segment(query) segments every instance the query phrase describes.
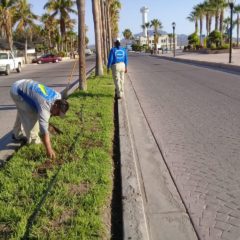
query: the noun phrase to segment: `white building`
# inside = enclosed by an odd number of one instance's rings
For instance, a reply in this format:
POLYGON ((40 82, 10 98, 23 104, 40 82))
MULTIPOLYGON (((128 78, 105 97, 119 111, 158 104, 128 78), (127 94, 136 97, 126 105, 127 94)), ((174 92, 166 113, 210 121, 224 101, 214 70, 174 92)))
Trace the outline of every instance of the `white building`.
MULTIPOLYGON (((160 49, 167 50, 173 50, 174 48, 174 42, 173 38, 166 34, 167 35, 160 35, 158 38, 157 49, 160 50, 160 49)), ((153 35, 148 37, 140 36, 139 39, 138 39, 141 46, 145 45, 149 46, 150 49, 154 49, 155 46, 154 41, 154 37, 153 35)), ((177 45, 177 39, 175 36, 175 45, 176 49, 178 48, 177 45)))

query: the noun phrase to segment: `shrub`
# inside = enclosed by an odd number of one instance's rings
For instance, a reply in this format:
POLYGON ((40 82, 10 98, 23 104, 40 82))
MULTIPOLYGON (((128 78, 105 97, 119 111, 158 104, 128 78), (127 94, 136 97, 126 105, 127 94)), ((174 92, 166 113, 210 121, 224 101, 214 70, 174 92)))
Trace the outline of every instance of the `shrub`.
POLYGON ((200 39, 196 32, 194 32, 194 33, 188 36, 188 41, 189 45, 193 45, 193 48, 196 48, 196 45, 200 45, 200 39))
POLYGON ((132 46, 132 50, 135 51, 142 51, 143 47, 141 45, 137 44, 133 44, 132 46))
POLYGON ((208 42, 210 46, 212 43, 216 45, 216 47, 220 47, 222 38, 222 36, 221 32, 217 31, 215 31, 215 30, 211 32, 208 37, 208 42))

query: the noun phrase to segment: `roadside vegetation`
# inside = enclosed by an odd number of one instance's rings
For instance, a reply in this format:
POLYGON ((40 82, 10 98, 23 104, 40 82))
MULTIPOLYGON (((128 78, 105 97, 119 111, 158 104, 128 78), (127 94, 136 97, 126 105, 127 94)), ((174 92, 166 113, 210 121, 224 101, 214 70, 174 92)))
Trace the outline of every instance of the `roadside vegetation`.
MULTIPOLYGON (((195 31, 188 38, 189 44, 185 48, 185 50, 198 50, 203 48, 207 48, 213 50, 229 49, 230 31, 230 17, 225 17, 225 13, 229 8, 228 1, 224 0, 206 0, 194 6, 193 9, 187 18, 189 21, 194 23, 195 27, 195 31), (203 32, 205 33, 203 36, 203 32)), ((239 47, 239 38, 240 22, 239 18, 240 10, 240 5, 236 3, 233 7, 233 26, 236 30, 237 36, 237 41, 233 43, 233 47, 239 47)))
POLYGON ((106 75, 100 77, 89 77, 87 92, 77 91, 69 97, 70 109, 64 118, 52 118, 51 124, 55 127, 51 127, 53 145, 57 153, 57 158, 54 162, 47 159, 42 145, 32 145, 22 147, 4 166, 0 171, 0 239, 90 239, 109 239, 111 220, 111 213, 110 204, 112 192, 113 164, 112 160, 113 152, 114 118, 114 86, 110 76, 106 75))

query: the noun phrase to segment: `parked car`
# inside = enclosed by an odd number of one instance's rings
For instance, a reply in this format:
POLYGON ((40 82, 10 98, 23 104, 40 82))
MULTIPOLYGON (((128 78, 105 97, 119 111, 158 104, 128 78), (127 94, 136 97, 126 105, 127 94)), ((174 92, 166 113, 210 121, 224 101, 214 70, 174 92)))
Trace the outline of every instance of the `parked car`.
POLYGON ((85 55, 88 56, 92 55, 94 53, 90 50, 92 49, 85 49, 85 55))
POLYGON ((57 56, 53 54, 44 54, 46 55, 42 55, 41 57, 33 59, 32 62, 33 63, 37 63, 39 64, 44 63, 48 63, 53 62, 51 63, 56 63, 63 60, 62 59, 62 58, 57 56))
POLYGON ((0 72, 4 72, 6 74, 4 75, 9 75, 12 70, 16 70, 19 74, 21 72, 22 66, 22 59, 20 58, 15 58, 12 52, 8 51, 0 51, 0 72))

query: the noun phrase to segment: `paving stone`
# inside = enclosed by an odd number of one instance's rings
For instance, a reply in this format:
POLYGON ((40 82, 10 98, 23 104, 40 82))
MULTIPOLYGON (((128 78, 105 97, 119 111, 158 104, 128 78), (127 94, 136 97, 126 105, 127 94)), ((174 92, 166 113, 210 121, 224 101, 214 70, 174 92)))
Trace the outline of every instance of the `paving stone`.
POLYGON ((188 209, 201 240, 216 239, 239 240, 240 233, 238 225, 240 217, 240 158, 240 76, 236 75, 199 67, 149 58, 143 59, 134 59, 130 76, 142 108, 157 141, 162 151, 163 155, 185 204, 188 209), (156 61, 161 64, 156 68, 156 61))

